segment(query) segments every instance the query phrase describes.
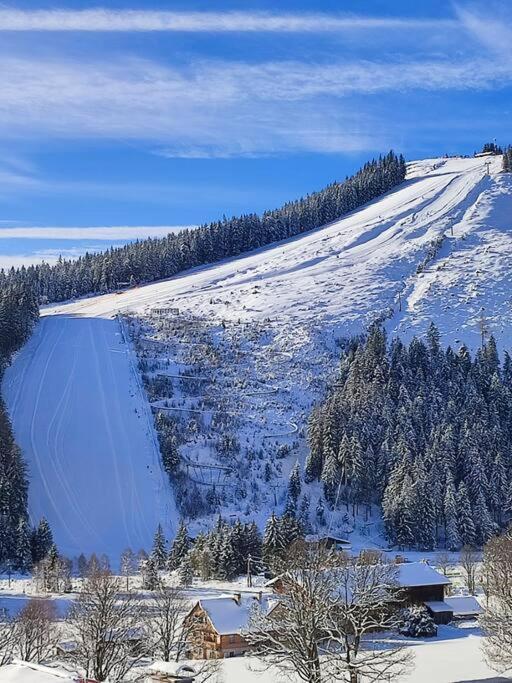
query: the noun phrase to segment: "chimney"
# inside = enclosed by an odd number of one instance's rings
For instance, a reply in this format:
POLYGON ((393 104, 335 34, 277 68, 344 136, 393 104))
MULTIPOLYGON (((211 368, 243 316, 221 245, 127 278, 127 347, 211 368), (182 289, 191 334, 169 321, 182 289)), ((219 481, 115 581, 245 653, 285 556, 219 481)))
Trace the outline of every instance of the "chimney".
POLYGON ((238 605, 242 604, 241 603, 241 593, 239 592, 237 592, 233 594, 233 598, 237 604, 238 605))

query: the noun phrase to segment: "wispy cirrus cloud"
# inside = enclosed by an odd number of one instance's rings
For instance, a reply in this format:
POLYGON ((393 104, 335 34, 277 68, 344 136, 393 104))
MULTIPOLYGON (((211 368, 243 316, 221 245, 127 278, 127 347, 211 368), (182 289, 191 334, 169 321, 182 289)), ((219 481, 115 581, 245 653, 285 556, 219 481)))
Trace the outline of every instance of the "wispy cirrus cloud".
POLYGON ((499 7, 492 4, 483 9, 481 5, 456 5, 456 14, 462 28, 466 30, 469 34, 488 50, 509 58, 512 57, 512 8, 506 3, 499 7))
POLYGON ((312 13, 293 13, 241 11, 221 12, 192 12, 133 10, 113 10, 102 8, 79 10, 60 9, 40 10, 21 10, 3 7, 0 11, 0 31, 29 31, 148 32, 162 31, 169 32, 269 32, 292 33, 317 33, 362 30, 394 30, 457 28, 457 20, 408 17, 375 17, 355 15, 312 13))
POLYGON ((440 60, 379 62, 362 60, 339 63, 308 63, 292 61, 252 63, 225 61, 199 60, 180 67, 143 59, 128 58, 106 61, 86 61, 35 59, 5 55, 0 57, 0 133, 5 137, 50 135, 55 137, 129 139, 144 140, 160 146, 163 155, 193 158, 214 157, 255 156, 294 151, 338 152, 377 148, 385 143, 382 125, 377 136, 375 122, 351 106, 341 107, 339 99, 390 92, 494 89, 512 84, 512 65, 507 61, 486 57, 456 61, 440 60))
POLYGON ((0 240, 8 239, 25 240, 56 240, 61 241, 94 240, 114 242, 123 240, 133 240, 145 237, 160 237, 165 236, 172 232, 177 232, 194 227, 190 225, 178 226, 167 225, 165 226, 131 226, 77 227, 0 227, 0 240))

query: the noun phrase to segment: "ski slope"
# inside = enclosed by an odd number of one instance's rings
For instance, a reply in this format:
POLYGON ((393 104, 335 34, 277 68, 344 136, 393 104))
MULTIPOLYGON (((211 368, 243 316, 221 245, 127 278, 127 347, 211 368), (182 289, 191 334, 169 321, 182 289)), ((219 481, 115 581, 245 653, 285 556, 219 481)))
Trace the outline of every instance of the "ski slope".
POLYGON ((409 164, 407 180, 397 189, 344 218, 318 230, 222 263, 196 269, 174 278, 124 292, 86 299, 48 308, 43 314, 52 315, 64 312, 82 316, 111 316, 120 311, 148 312, 156 306, 168 304, 211 318, 248 321, 272 319, 282 326, 310 326, 330 328, 339 337, 362 331, 370 321, 382 314, 389 316, 388 329, 406 336, 423 332, 430 319, 435 318, 451 344, 464 332, 472 348, 479 344, 479 327, 474 307, 468 308, 464 302, 469 295, 476 307, 485 309, 489 331, 508 344, 506 328, 510 322, 510 310, 503 310, 503 303, 509 301, 506 280, 511 258, 511 233, 512 186, 510 175, 500 174, 501 157, 490 157, 490 175, 485 171, 489 158, 469 158, 429 159, 409 164), (445 237, 441 251, 421 275, 416 271, 434 240, 445 237), (452 300, 448 309, 442 300, 448 295, 452 300), (494 304, 496 277, 499 296, 494 304))
POLYGON ((13 422, 17 440, 29 465, 30 495, 30 513, 34 522, 44 515, 48 518, 61 551, 71 558, 80 553, 106 553, 116 564, 123 549, 130 547, 135 551, 150 546, 157 524, 161 522, 169 531, 175 515, 171 491, 160 466, 159 455, 154 445, 151 421, 132 366, 134 362, 130 348, 125 342, 117 320, 54 315, 44 317, 30 340, 7 371, 3 386, 3 393, 13 422))
MULTIPOLYGON (((363 331, 372 320, 382 319, 391 335, 423 335, 432 319, 439 327, 444 342, 458 347, 463 341, 475 351, 483 335, 494 334, 501 348, 510 348, 512 323, 512 175, 500 173, 502 157, 490 158, 490 175, 486 169, 487 158, 431 159, 410 163, 407 180, 392 192, 343 218, 318 230, 224 262, 198 268, 171 279, 126 291, 45 307, 38 330, 7 371, 2 389, 30 472, 30 507, 34 520, 45 513, 53 526, 58 544, 66 554, 96 551, 115 557, 125 546, 148 547, 157 522, 176 524, 175 504, 160 468, 147 404, 136 374, 134 354, 122 336, 116 314, 129 313, 149 324, 155 307, 172 306, 189 316, 216 326, 217 339, 224 333, 241 345, 246 358, 258 358, 256 363, 231 368, 229 399, 243 407, 246 397, 236 391, 234 377, 252 370, 252 381, 273 389, 272 397, 250 400, 260 425, 299 425, 289 440, 299 444, 296 458, 305 456, 303 424, 313 402, 324 395, 339 356, 335 341, 363 331), (265 328, 264 348, 260 332, 250 335, 251 325, 265 328)), ((258 508, 251 509, 251 515, 262 521, 281 494, 263 485, 258 508)), ((238 435, 241 443, 259 438, 254 424, 238 435)), ((284 492, 290 463, 282 463, 284 492)), ((269 428, 261 430, 261 443, 268 438, 269 428)))

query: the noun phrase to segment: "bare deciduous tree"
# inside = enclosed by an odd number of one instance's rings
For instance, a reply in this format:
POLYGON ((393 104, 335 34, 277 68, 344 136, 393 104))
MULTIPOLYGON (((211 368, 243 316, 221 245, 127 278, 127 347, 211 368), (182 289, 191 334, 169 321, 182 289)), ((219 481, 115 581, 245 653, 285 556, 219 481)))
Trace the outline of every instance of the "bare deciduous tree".
POLYGON ((14 620, 14 651, 20 659, 39 663, 52 655, 60 637, 60 630, 56 624, 57 616, 55 605, 50 600, 31 598, 19 613, 14 620))
POLYGON ((76 646, 68 655, 75 665, 81 668, 87 676, 103 682, 107 679, 115 681, 123 679, 128 673, 148 652, 150 645, 143 633, 140 612, 140 605, 135 593, 121 593, 121 580, 104 571, 99 570, 90 575, 84 583, 81 593, 69 611, 68 622, 76 646))
POLYGON ((508 530, 505 534, 491 539, 484 548, 483 563, 483 568, 486 579, 486 589, 488 600, 487 609, 480 618, 481 625, 487 637, 483 641, 484 652, 489 663, 497 670, 504 671, 512 667, 512 530, 508 530))
POLYGON ((363 556, 355 560, 348 559, 336 572, 337 592, 332 606, 327 615, 327 632, 330 657, 327 659, 326 680, 348 680, 352 683, 360 681, 390 681, 404 673, 411 663, 411 654, 401 641, 382 638, 382 632, 396 631, 400 624, 399 606, 402 600, 402 592, 398 583, 398 574, 396 565, 385 562, 382 558, 374 558, 371 562, 363 556))
POLYGON ((0 667, 10 662, 14 652, 15 634, 14 621, 7 616, 7 614, 0 614, 0 667))
POLYGON ((183 654, 186 635, 183 630, 183 619, 187 611, 188 604, 181 593, 177 588, 159 585, 148 604, 146 620, 148 633, 152 633, 153 643, 153 651, 160 659, 166 662, 179 660, 183 654))
POLYGON ((127 548, 122 552, 120 560, 120 566, 121 574, 125 577, 126 581, 126 590, 129 591, 129 580, 131 575, 135 573, 136 567, 136 557, 131 548, 127 548))
POLYGON ((446 551, 441 551, 436 554, 435 559, 435 563, 438 568, 443 572, 444 576, 447 576, 448 569, 451 565, 450 554, 446 551))
POLYGON ((269 666, 274 666, 285 674, 293 672, 307 683, 320 683, 324 681, 349 680, 353 683, 363 677, 370 681, 390 679, 403 672, 410 658, 400 641, 386 641, 378 632, 395 628, 398 623, 399 592, 396 577, 396 567, 375 557, 352 559, 309 544, 296 543, 284 560, 285 571, 280 578, 280 595, 276 605, 269 611, 256 606, 244 637, 255 647, 256 654, 269 666))
POLYGON ((464 575, 465 575, 467 587, 470 594, 474 595, 476 591, 476 583, 479 559, 478 552, 473 548, 469 546, 464 546, 460 552, 460 562, 464 575))

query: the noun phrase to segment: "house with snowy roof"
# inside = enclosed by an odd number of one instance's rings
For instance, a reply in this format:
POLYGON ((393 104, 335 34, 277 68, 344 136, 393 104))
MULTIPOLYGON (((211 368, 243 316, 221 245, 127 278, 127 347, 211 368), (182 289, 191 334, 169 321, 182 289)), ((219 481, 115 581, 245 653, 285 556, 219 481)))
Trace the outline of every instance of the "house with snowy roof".
MULTIPOLYGON (((445 588, 451 584, 449 579, 425 562, 400 562, 393 565, 395 569, 393 580, 396 584, 396 588, 400 589, 400 602, 404 605, 425 605, 431 613, 436 623, 447 623, 453 619, 453 609, 445 601, 445 588)), ((283 576, 278 576, 264 584, 276 593, 282 593, 284 589, 283 576)))
POLYGON ((450 585, 452 581, 425 562, 404 562, 397 565, 398 569, 397 579, 400 586, 403 590, 404 602, 408 604, 426 606, 433 618, 436 624, 449 623, 453 618, 453 610, 445 599, 446 587, 450 585))
POLYGON ((262 594, 247 594, 235 593, 229 595, 199 599, 184 619, 184 629, 187 640, 186 656, 190 659, 213 659, 231 657, 243 655, 251 649, 241 632, 248 626, 251 610, 256 601, 262 605, 262 594))

